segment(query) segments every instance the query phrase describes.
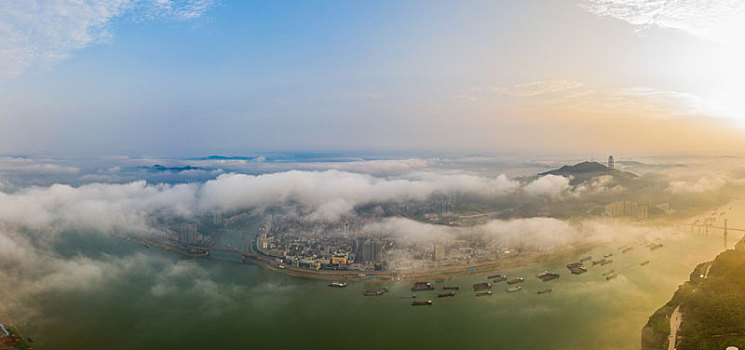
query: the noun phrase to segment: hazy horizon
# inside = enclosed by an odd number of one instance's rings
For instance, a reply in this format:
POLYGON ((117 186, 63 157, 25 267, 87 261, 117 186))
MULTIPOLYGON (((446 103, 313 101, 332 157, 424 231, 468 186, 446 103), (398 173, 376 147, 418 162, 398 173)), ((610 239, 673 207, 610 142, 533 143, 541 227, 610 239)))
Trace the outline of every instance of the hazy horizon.
POLYGON ((745 347, 745 282, 745 144, 745 1, 737 0, 504 0, 429 1, 95 0, 0 0, 0 349, 66 349, 303 348, 558 349, 638 349, 687 348, 745 347))
POLYGON ((415 2, 375 4, 335 2, 287 4, 201 0, 80 2, 52 0, 34 3, 24 1, 4 2, 0 11, 0 117, 0 154, 133 154, 188 155, 300 150, 419 151, 446 152, 454 151, 543 152, 615 154, 724 153, 742 155, 745 106, 737 91, 745 73, 741 63, 745 50, 740 29, 745 6, 735 1, 645 3, 619 0, 489 2, 415 2))

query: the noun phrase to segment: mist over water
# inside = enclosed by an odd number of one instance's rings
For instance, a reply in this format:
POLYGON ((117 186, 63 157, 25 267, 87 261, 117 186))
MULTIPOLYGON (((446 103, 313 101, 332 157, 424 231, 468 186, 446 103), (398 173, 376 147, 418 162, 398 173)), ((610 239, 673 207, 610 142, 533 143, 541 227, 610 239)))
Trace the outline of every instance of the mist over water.
MULTIPOLYGON (((293 163, 278 166, 302 169, 277 171, 272 161, 232 163, 235 168, 221 169, 223 162, 201 161, 198 171, 188 164, 195 160, 96 160, 78 165, 60 160, 54 164, 65 169, 61 175, 47 160, 10 161, 1 174, 6 180, 0 196, 0 273, 2 302, 22 330, 35 340, 38 348, 83 349, 175 348, 277 347, 283 348, 349 346, 372 349, 394 344, 398 347, 504 348, 638 348, 640 331, 650 314, 665 302, 696 266, 724 249, 720 232, 712 231, 708 237, 677 224, 712 218, 717 226, 728 217, 730 227, 745 227, 739 216, 745 209, 740 201, 726 204, 742 193, 739 165, 704 159, 701 165, 689 160, 683 171, 678 163, 627 163, 641 177, 629 183, 601 176, 584 180, 556 175, 506 176, 529 168, 534 175, 557 163, 520 161, 498 169, 489 167, 489 160, 423 160, 419 159, 293 163), (434 299, 432 307, 413 307, 399 295, 410 295, 411 282, 353 282, 345 289, 328 288, 325 281, 291 277, 251 263, 242 263, 237 255, 219 252, 208 258, 191 258, 141 244, 136 237, 161 237, 172 223, 211 219, 215 210, 246 217, 217 236, 219 243, 244 247, 271 213, 298 221, 300 235, 343 235, 338 222, 375 214, 378 219, 358 227, 354 234, 385 235, 400 245, 431 249, 432 243, 472 237, 548 256, 548 260, 525 259, 515 267, 507 257, 497 269, 432 281, 437 286, 460 285, 455 298, 436 298, 436 292, 419 292, 417 300, 434 299), (448 196, 461 205, 492 210, 489 221, 465 226, 431 223, 412 217, 385 214, 392 206, 427 204, 448 196), (603 204, 620 199, 665 203, 647 223, 603 217, 603 204), (492 297, 476 297, 469 287, 496 272, 527 279, 521 292, 506 293, 504 283, 495 283, 492 297), (564 265, 589 254, 598 259, 613 252, 613 263, 578 276, 571 275, 564 265), (534 276, 545 270, 562 274, 560 279, 544 283, 534 276), (386 287, 391 291, 381 297, 362 297, 363 290, 386 287), (39 167, 53 169, 53 175, 32 175, 39 167), (619 277, 608 281, 601 274, 614 268, 619 277), (651 252, 643 243, 660 242, 664 247, 651 252), (623 255, 618 248, 633 244, 635 249, 623 255), (536 291, 550 287, 554 292, 537 296, 536 291), (707 170, 721 165, 717 175, 707 170), (168 164, 153 168, 146 163, 168 164)), ((730 247, 739 236, 730 232, 730 247)))
MULTIPOLYGON (((252 264, 243 264, 235 259, 189 259, 143 247, 136 243, 113 238, 105 239, 92 252, 80 247, 76 254, 105 254, 106 258, 130 260, 123 269, 93 288, 41 293, 19 301, 34 311, 33 317, 17 320, 37 342, 39 348, 114 349, 149 348, 220 348, 237 346, 298 348, 312 344, 316 347, 345 345, 371 349, 395 343, 397 347, 540 348, 572 349, 579 348, 637 349, 639 345, 639 332, 652 311, 668 300, 672 291, 681 283, 698 263, 712 258, 723 248, 721 238, 711 235, 708 239, 695 232, 683 231, 661 241, 665 247, 652 252, 642 245, 622 255, 616 246, 601 246, 588 251, 561 255, 547 261, 498 271, 509 275, 526 277, 522 292, 506 293, 504 283, 495 283, 492 297, 476 297, 470 289, 472 283, 486 281, 487 272, 477 272, 461 277, 434 281, 436 285, 459 285, 461 289, 454 298, 435 298, 435 292, 418 292, 418 299, 434 299, 432 307, 411 307, 409 299, 398 299, 399 295, 411 295, 409 282, 355 283, 344 289, 328 288, 327 282, 289 277, 252 264), (577 276, 569 274, 564 265, 586 255, 599 256, 612 251, 614 263, 590 268, 588 273, 577 276), (533 277, 543 270, 558 272, 562 278, 545 283, 533 277), (382 297, 362 297, 363 289, 388 287, 391 291, 382 297), (609 282, 600 273, 614 268, 620 275, 609 282), (552 287, 553 293, 537 295, 535 290, 552 287), (651 263, 643 267, 638 264, 646 259, 651 263)), ((12 309, 20 314, 24 309, 20 306, 12 309)))
POLYGON ((745 231, 745 26, 745 0, 396 1, 88 0, 0 0, 0 349, 50 349, 634 349, 660 346, 667 341, 732 343, 744 349, 745 283, 736 283, 740 266, 718 267, 676 292, 695 267, 734 245, 745 231), (495 282, 490 296, 477 297, 471 285, 504 273, 523 289, 507 292, 505 282, 495 282), (683 323, 677 339, 664 320, 679 300, 683 323), (414 278, 434 283, 436 291, 418 291, 415 305, 409 297, 414 278), (436 295, 457 285, 456 295, 436 295))

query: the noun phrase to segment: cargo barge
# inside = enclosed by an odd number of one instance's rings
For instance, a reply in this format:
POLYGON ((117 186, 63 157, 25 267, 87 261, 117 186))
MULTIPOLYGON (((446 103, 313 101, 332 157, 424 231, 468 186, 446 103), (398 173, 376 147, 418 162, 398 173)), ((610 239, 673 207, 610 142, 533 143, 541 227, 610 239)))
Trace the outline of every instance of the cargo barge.
POLYGON ((342 288, 347 287, 347 283, 337 282, 339 281, 335 281, 328 284, 329 287, 333 287, 342 288))
POLYGON ((380 296, 384 294, 388 291, 385 289, 376 289, 374 290, 367 290, 362 294, 365 296, 380 296))
POLYGON ((487 282, 482 282, 484 283, 479 283, 473 284, 473 289, 474 291, 478 291, 487 289, 491 289, 492 285, 491 284, 487 282))
POLYGON ((649 246, 650 250, 654 251, 655 250, 663 247, 663 244, 657 243, 658 244, 653 244, 649 246))
POLYGON ((524 282, 525 279, 521 277, 519 277, 507 281, 506 283, 511 285, 513 284, 520 283, 524 282))
POLYGON ((604 257, 604 259, 596 261, 593 261, 593 266, 598 265, 598 264, 602 266, 606 265, 613 262, 613 260, 611 259, 605 259, 604 257))
POLYGON ((567 265, 567 267, 573 275, 574 274, 581 274, 587 272, 587 270, 585 266, 580 262, 574 262, 576 263, 571 263, 567 265))
POLYGON ((550 281, 551 280, 556 279, 560 277, 560 275, 555 273, 551 273, 547 271, 545 271, 535 276, 540 279, 544 282, 550 281))
POLYGON ((414 286, 410 289, 413 291, 419 291, 434 290, 435 288, 433 284, 429 282, 415 282, 414 286))

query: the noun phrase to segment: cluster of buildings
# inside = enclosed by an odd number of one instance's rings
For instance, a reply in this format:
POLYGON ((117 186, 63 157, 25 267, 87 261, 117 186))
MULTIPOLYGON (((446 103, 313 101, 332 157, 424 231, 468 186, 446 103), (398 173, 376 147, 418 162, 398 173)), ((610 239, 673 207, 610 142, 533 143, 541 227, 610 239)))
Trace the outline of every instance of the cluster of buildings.
POLYGON ((362 271, 381 270, 386 260, 385 255, 394 245, 393 241, 376 238, 359 238, 355 239, 337 236, 329 237, 322 235, 293 235, 276 232, 266 232, 265 228, 260 230, 259 234, 256 240, 256 248, 259 253, 275 259, 279 262, 293 266, 312 269, 345 270, 357 270, 362 271))
POLYGON ((166 238, 170 240, 181 243, 189 244, 202 243, 205 239, 205 235, 197 231, 197 224, 191 223, 183 223, 178 226, 177 231, 169 230, 165 230, 166 238))
POLYGON ((454 240, 432 244, 425 243, 402 246, 391 237, 380 235, 362 235, 356 230, 362 227, 358 222, 343 222, 331 232, 324 230, 324 234, 312 234, 320 230, 305 222, 301 231, 291 230, 299 224, 288 218, 267 216, 266 223, 260 228, 254 245, 258 253, 275 260, 278 264, 318 270, 349 270, 354 271, 403 270, 450 266, 457 266, 496 260, 501 256, 510 256, 518 254, 516 249, 506 249, 493 242, 487 242, 476 240, 454 240))
POLYGON ((634 219, 639 220, 648 219, 648 206, 634 201, 616 201, 605 205, 605 214, 613 218, 621 217, 625 217, 634 219))

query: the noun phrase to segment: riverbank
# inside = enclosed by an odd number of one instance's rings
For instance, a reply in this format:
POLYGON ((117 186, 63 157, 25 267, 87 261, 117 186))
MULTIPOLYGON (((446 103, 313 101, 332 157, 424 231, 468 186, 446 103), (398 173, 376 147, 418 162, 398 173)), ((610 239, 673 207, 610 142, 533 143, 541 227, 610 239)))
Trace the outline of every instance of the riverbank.
POLYGON ((528 253, 513 257, 475 264, 431 269, 416 271, 342 271, 314 270, 288 266, 280 265, 271 259, 252 252, 253 257, 248 259, 267 269, 295 277, 333 281, 354 282, 376 282, 430 280, 456 277, 465 275, 486 273, 500 269, 515 268, 534 264, 555 258, 559 256, 576 254, 578 256, 594 248, 598 245, 587 243, 581 245, 553 251, 528 253))
POLYGON ((723 349, 729 346, 745 347, 745 301, 741 298, 745 293, 745 282, 742 278, 745 273, 745 241, 741 240, 734 248, 721 253, 711 262, 699 264, 690 275, 690 279, 679 287, 669 302, 654 313, 642 330, 642 350, 661 349, 673 347, 677 349, 723 349), (675 310, 680 310, 683 320, 677 333, 669 326, 675 310), (669 334, 676 334, 673 338, 669 334))

